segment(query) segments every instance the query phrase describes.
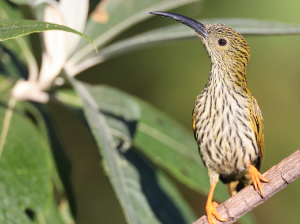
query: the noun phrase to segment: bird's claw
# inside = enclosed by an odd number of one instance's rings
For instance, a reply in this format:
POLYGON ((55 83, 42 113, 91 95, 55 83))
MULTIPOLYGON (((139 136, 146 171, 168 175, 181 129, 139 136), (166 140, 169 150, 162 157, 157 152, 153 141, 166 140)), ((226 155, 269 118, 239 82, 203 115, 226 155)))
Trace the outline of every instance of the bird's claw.
POLYGON ((224 222, 227 220, 224 219, 217 213, 216 208, 219 204, 215 202, 210 202, 212 203, 208 203, 206 204, 206 208, 208 223, 211 224, 217 224, 217 223, 213 216, 215 216, 217 220, 224 222))
POLYGON ((249 168, 249 173, 252 179, 253 184, 256 191, 257 191, 258 188, 260 192, 262 197, 263 197, 263 193, 260 180, 264 182, 270 182, 270 181, 263 177, 257 169, 252 165, 250 165, 249 168))

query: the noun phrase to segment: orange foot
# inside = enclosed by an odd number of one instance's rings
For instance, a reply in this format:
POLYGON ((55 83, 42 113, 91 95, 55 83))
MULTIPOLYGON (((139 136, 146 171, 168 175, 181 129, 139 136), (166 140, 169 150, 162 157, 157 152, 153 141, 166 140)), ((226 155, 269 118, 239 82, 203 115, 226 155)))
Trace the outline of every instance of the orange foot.
POLYGON ((226 221, 225 219, 221 218, 219 214, 217 213, 216 208, 219 204, 215 202, 207 202, 206 207, 207 216, 208 222, 210 224, 217 224, 217 223, 213 217, 213 215, 215 216, 217 220, 224 222, 226 221))
POLYGON ((270 181, 264 178, 256 168, 252 165, 250 165, 249 168, 249 173, 251 176, 254 187, 257 192, 257 188, 258 188, 260 192, 262 197, 263 197, 263 193, 260 181, 261 180, 265 182, 270 182, 270 181))

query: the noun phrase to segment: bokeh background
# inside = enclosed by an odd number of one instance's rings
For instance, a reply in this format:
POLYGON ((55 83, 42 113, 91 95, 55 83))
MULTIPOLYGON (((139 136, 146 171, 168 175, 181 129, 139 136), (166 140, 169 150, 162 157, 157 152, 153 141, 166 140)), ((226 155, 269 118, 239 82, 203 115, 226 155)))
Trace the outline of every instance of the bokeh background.
MULTIPOLYGON (((191 130, 191 113, 195 98, 205 86, 210 69, 210 62, 200 40, 195 39, 169 43, 133 52, 105 62, 81 73, 77 78, 90 83, 106 84, 115 87, 144 99, 191 130)), ((247 72, 247 77, 249 89, 258 101, 264 117, 266 154, 262 167, 262 173, 278 163, 300 147, 300 60, 299 56, 300 44, 300 35, 254 36, 248 34, 245 38, 250 46, 251 56, 247 72)), ((99 217, 106 223, 126 223, 123 214, 108 180, 99 165, 100 157, 94 141, 81 123, 64 108, 57 105, 53 112, 56 123, 60 128, 65 139, 69 139, 66 144, 69 150, 68 154, 72 162, 72 180, 75 186, 74 190, 78 204, 78 224, 89 224, 98 223, 99 217), (68 130, 72 130, 72 134, 68 135, 68 130)), ((283 1, 275 0, 254 0, 250 1, 230 0, 203 0, 202 2, 182 7, 172 11, 195 19, 212 18, 250 18, 280 21, 280 22, 300 24, 300 1, 290 0, 283 1)), ((298 212, 300 208, 300 180, 297 180, 263 204, 252 210, 258 223, 299 223, 298 212)), ((117 37, 114 41, 128 37, 141 32, 176 23, 171 20, 149 15, 149 19, 131 28, 121 35, 117 37)), ((182 185, 174 180, 199 217, 205 214, 204 209, 206 198, 182 185)), ((98 2, 93 0, 90 6, 92 10, 98 2)))

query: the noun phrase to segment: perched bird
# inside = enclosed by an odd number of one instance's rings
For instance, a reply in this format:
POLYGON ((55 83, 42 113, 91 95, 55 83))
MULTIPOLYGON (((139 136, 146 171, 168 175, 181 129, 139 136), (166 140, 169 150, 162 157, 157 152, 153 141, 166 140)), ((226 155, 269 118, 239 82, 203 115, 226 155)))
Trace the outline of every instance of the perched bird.
POLYGON ((200 37, 211 61, 211 69, 208 81, 204 89, 196 99, 193 111, 192 120, 192 125, 196 141, 197 141, 201 158, 208 172, 211 186, 206 205, 207 219, 210 224, 215 224, 216 222, 213 216, 220 221, 226 221, 216 211, 217 203, 212 201, 214 190, 219 179, 228 186, 229 195, 233 195, 246 186, 253 183, 255 189, 260 191, 262 197, 263 193, 260 181, 270 182, 262 176, 259 171, 264 154, 264 141, 263 118, 256 99, 252 95, 247 87, 246 74, 246 69, 250 55, 249 47, 243 36, 231 28, 220 24, 205 25, 195 20, 178 14, 162 12, 149 12, 152 14, 170 18, 186 25, 195 30, 196 34, 200 37))

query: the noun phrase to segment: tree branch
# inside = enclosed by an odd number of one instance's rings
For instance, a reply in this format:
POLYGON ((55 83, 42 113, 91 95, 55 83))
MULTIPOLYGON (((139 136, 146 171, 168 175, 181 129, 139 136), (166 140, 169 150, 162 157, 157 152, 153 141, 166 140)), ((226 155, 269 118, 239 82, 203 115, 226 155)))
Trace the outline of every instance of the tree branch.
MULTIPOLYGON (((241 190, 237 195, 233 196, 216 208, 221 217, 226 219, 226 222, 221 222, 217 221, 218 224, 228 224, 236 222, 238 218, 239 218, 260 204, 264 203, 268 199, 281 190, 300 176, 300 149, 299 149, 288 157, 281 161, 278 165, 274 166, 266 172, 263 176, 270 180, 270 183, 262 183, 264 197, 262 198, 260 194, 254 190, 253 184, 241 190)), ((192 224, 208 224, 206 216, 203 216, 192 224)))

